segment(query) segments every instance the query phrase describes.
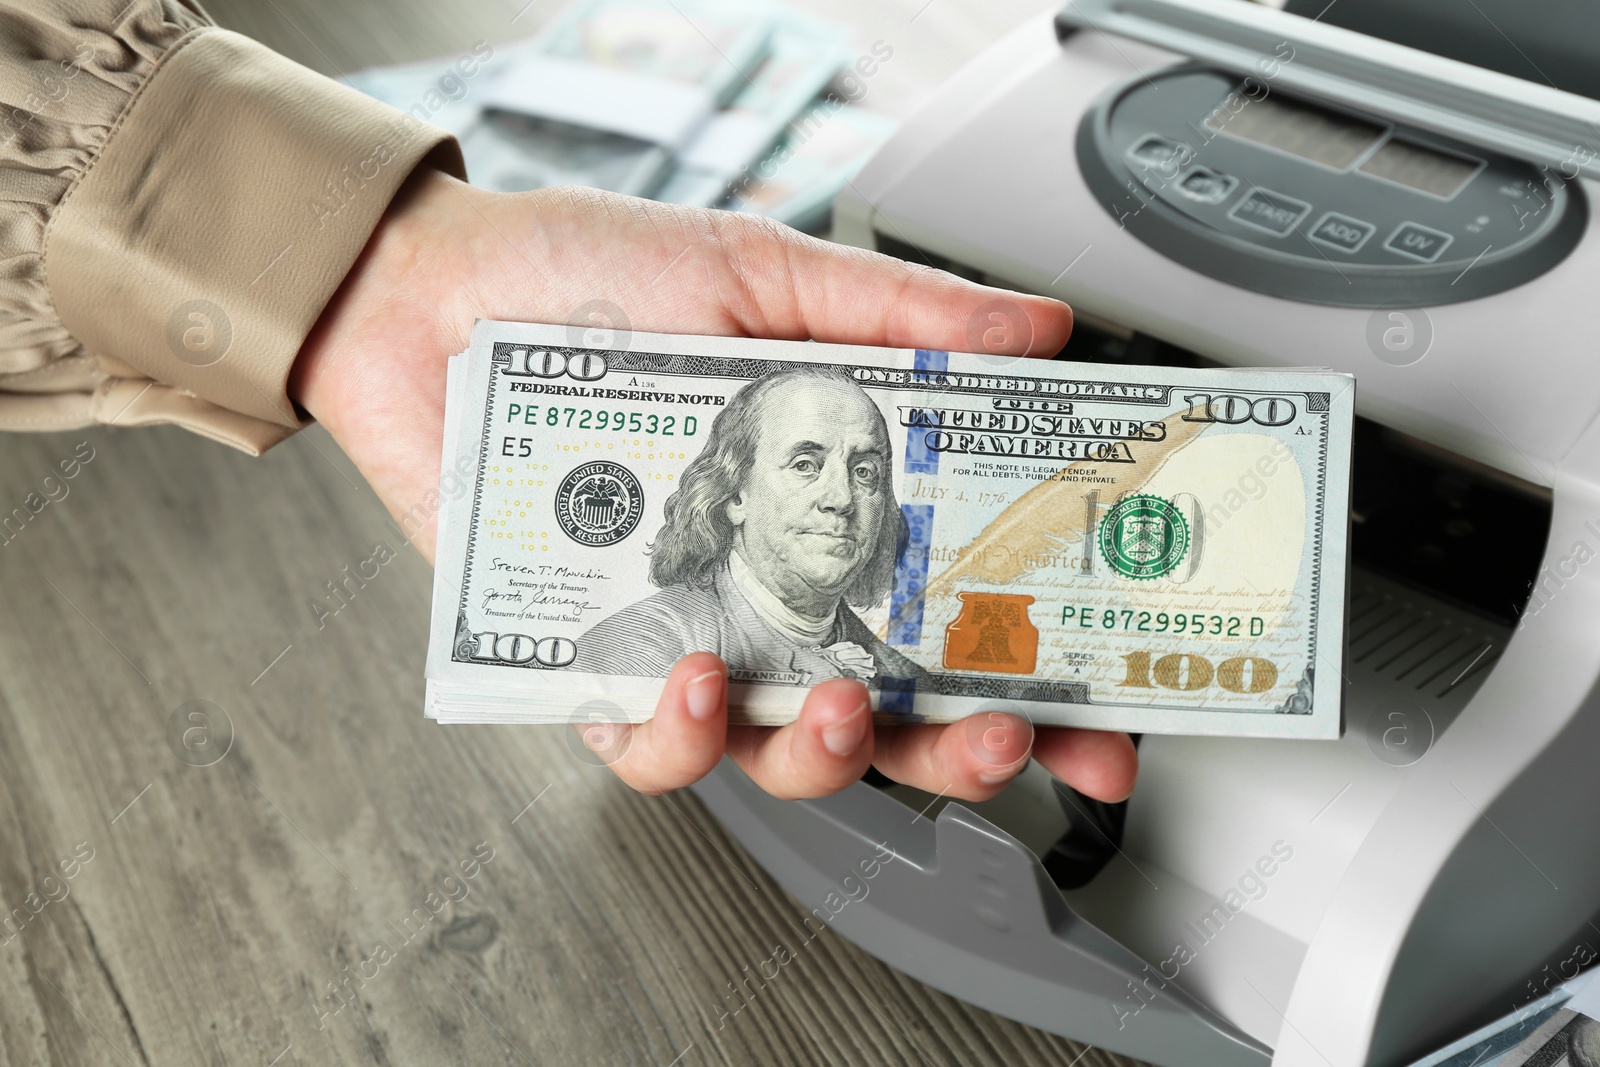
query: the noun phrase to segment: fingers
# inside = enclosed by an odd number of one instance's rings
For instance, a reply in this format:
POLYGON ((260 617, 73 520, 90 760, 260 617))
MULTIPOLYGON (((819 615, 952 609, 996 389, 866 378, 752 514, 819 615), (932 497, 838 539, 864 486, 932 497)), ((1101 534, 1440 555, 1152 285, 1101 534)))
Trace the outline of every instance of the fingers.
POLYGON ((727 671, 720 658, 708 653, 694 653, 680 661, 667 681, 654 718, 642 724, 581 724, 578 729, 586 745, 599 754, 628 786, 652 796, 692 784, 714 768, 725 749, 763 790, 784 799, 826 796, 860 779, 871 761, 873 748, 870 702, 865 687, 855 680, 838 679, 822 683, 809 692, 797 720, 780 728, 727 725, 727 671))
POLYGON ((1007 355, 1051 356, 1061 349, 1072 330, 1071 308, 1056 300, 976 284, 924 265, 910 264, 888 256, 810 238, 767 221, 732 215, 722 227, 724 251, 742 283, 739 299, 726 297, 745 331, 758 336, 808 337, 826 342, 949 349, 1007 355))
POLYGON ((1138 765, 1137 751, 1127 733, 1062 727, 1041 730, 1034 746, 1034 758, 1057 778, 1094 799, 1110 802, 1126 799, 1132 792, 1137 777, 1138 765))
POLYGON ((780 728, 736 726, 728 731, 728 753, 759 786, 780 799, 812 798, 832 794, 860 779, 873 759, 870 701, 865 687, 858 681, 840 678, 820 683, 809 692, 797 720, 780 728))
POLYGON ((1035 733, 1031 724, 1021 717, 993 712, 972 716, 956 724, 889 727, 878 731, 874 764, 888 777, 928 792, 976 801, 992 798, 1026 765, 1030 755, 1052 774, 1089 797, 1108 802, 1118 802, 1130 796, 1138 774, 1137 752, 1127 733, 1071 728, 1043 728, 1035 733))
POLYGON ((886 727, 878 732, 874 764, 889 777, 927 792, 975 801, 986 800, 998 793, 1027 764, 1034 741, 1034 729, 1028 719, 1005 713, 991 712, 975 715, 954 724, 886 727))
POLYGON ((700 779, 714 767, 723 753, 727 730, 727 670, 720 658, 710 653, 692 653, 679 662, 667 680, 654 717, 643 724, 582 724, 579 728, 586 744, 600 755, 623 781, 640 792, 655 795, 687 786, 700 779))
POLYGON ((983 713, 954 724, 888 727, 873 733, 868 692, 858 681, 840 678, 819 684, 808 694, 797 720, 783 727, 727 726, 727 669, 716 655, 695 652, 681 660, 667 681, 654 718, 643 724, 580 724, 580 737, 632 788, 653 795, 688 786, 710 772, 725 750, 763 790, 785 800, 833 794, 858 780, 871 763, 892 779, 932 793, 981 802, 997 794, 1033 758, 1058 778, 1092 798, 1112 802, 1124 799, 1133 791, 1138 765, 1136 750, 1126 733, 1068 728, 1035 729, 1025 718, 998 712, 983 713))

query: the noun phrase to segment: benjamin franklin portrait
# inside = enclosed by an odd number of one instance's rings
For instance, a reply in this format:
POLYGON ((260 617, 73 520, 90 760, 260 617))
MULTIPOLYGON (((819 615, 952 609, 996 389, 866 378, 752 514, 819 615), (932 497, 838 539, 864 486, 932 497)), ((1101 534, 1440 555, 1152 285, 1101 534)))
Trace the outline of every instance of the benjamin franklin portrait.
POLYGON ((824 367, 777 372, 742 388, 716 418, 703 451, 691 462, 664 508, 664 521, 650 548, 650 579, 659 591, 601 621, 580 638, 576 670, 665 677, 683 654, 710 651, 723 657, 733 676, 808 685, 831 677, 852 676, 875 686, 909 687, 928 678, 923 669, 879 640, 853 611, 878 605, 890 594, 908 530, 892 487, 893 458, 885 419, 863 390, 844 374, 824 367))

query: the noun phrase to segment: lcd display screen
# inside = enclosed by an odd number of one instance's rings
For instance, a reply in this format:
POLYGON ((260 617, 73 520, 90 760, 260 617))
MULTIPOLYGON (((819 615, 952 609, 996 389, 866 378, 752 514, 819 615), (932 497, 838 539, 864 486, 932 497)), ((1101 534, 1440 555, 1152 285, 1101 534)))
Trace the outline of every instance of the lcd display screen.
POLYGON ((1440 152, 1401 140, 1390 139, 1359 167, 1360 171, 1444 199, 1452 198, 1481 166, 1478 161, 1440 152))
POLYGON ((1284 152, 1335 169, 1344 170, 1357 160, 1385 132, 1383 127, 1300 102, 1287 100, 1275 94, 1262 97, 1247 97, 1233 92, 1205 118, 1205 125, 1212 130, 1284 152))

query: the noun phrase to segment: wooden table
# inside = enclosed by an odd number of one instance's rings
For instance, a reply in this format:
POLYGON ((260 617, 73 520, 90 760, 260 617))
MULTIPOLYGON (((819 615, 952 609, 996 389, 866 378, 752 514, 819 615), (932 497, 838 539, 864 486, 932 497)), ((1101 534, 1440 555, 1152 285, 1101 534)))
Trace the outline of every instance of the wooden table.
MULTIPOLYGON (((0 904, 0 1065, 563 1064, 1111 1064, 1124 1061, 998 1018, 924 987, 827 933, 742 1013, 725 1018, 731 984, 789 934, 806 909, 777 888, 687 793, 645 799, 577 758, 562 728, 436 727, 420 715, 431 573, 327 434, 312 428, 257 460, 170 428, 5 437, 0 455, 0 512, 22 503, 66 457, 94 452, 75 478, 0 553, 0 904), (342 602, 328 593, 382 544, 397 555, 342 602)), ((326 73, 442 53, 531 31, 555 0, 539 0, 513 23, 519 4, 208 0, 215 17, 326 73)), ((898 68, 886 68, 881 99, 896 110, 1018 17, 1011 5, 919 1, 875 8, 864 34, 896 40, 898 68)))

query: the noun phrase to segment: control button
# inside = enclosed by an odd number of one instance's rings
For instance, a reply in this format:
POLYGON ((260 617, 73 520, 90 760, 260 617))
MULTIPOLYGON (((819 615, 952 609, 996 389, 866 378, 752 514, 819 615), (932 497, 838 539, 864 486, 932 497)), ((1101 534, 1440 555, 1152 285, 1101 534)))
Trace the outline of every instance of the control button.
POLYGON ((1129 150, 1130 157, 1147 167, 1164 168, 1178 164, 1192 157, 1193 151, 1189 146, 1154 134, 1145 136, 1129 150))
POLYGON ((1219 203, 1227 198, 1237 184, 1237 178, 1220 174, 1203 167, 1196 167, 1187 173, 1179 182, 1179 190, 1187 197, 1205 203, 1219 203))
POLYGON ((1310 210, 1310 204, 1257 187, 1229 212, 1229 217, 1243 224, 1280 237, 1287 235, 1310 210))
POLYGON ((1347 253, 1356 253, 1375 232, 1375 226, 1367 222, 1334 212, 1328 212, 1323 215, 1307 234, 1310 240, 1347 253))
POLYGON ((1436 261, 1453 240, 1452 235, 1428 228, 1412 222, 1406 222, 1399 226, 1385 242, 1384 247, 1390 251, 1423 262, 1430 263, 1436 261))

